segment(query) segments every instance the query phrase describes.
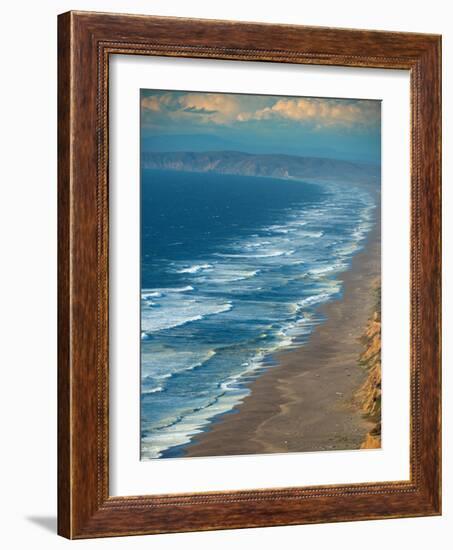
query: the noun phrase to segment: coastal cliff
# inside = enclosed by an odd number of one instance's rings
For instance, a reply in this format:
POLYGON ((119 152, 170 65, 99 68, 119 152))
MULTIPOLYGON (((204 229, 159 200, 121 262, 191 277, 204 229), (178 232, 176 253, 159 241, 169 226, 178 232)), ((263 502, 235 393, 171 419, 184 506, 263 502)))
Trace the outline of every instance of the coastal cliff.
POLYGON ((372 449, 381 447, 381 319, 380 286, 375 290, 376 294, 376 304, 375 309, 368 323, 366 330, 362 337, 362 341, 364 345, 364 350, 360 356, 359 362, 361 366, 367 370, 368 374, 365 382, 358 391, 356 396, 361 409, 369 420, 374 423, 374 427, 369 431, 361 447, 362 448, 372 449))
POLYGON ((337 159, 310 157, 302 157, 279 154, 251 154, 234 151, 213 151, 209 152, 143 152, 142 157, 142 167, 146 169, 171 170, 197 172, 210 172, 234 175, 303 179, 306 181, 315 180, 346 182, 367 185, 376 184, 380 179, 379 167, 369 164, 361 164, 337 159))

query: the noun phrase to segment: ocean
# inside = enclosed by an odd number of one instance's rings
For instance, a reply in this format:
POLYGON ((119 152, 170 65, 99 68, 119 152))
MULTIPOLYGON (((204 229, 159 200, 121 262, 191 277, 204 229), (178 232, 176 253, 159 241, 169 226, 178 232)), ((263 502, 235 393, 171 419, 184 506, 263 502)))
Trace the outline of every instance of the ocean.
POLYGON ((338 183, 307 183, 296 180, 172 171, 142 170, 141 195, 141 460, 181 456, 194 435, 207 429, 210 423, 231 410, 249 394, 249 381, 274 365, 274 353, 302 345, 316 326, 324 321, 318 306, 328 301, 341 298, 342 288, 339 274, 350 266, 353 255, 362 248, 376 217, 376 195, 364 187, 338 183))

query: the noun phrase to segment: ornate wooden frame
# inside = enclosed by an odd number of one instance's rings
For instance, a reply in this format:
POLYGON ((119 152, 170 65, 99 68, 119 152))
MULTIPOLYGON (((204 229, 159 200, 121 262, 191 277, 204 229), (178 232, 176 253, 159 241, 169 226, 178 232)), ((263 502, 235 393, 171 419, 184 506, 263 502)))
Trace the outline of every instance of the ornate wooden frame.
POLYGON ((59 93, 58 116, 59 265, 58 432, 58 533, 69 538, 79 538, 385 518, 436 515, 441 511, 440 383, 441 216, 441 38, 433 35, 324 28, 81 12, 70 12, 59 16, 59 93), (411 83, 411 424, 410 481, 209 493, 124 497, 109 497, 108 442, 108 90, 110 54, 130 54, 367 67, 410 70, 411 83))

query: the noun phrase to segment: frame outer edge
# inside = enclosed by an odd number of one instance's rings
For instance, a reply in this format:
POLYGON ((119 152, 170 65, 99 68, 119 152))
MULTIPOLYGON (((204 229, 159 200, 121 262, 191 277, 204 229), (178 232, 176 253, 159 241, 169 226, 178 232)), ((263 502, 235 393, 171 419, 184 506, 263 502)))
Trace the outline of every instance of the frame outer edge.
POLYGON ((419 364, 415 375, 419 378, 417 388, 420 410, 418 414, 417 441, 418 450, 415 459, 417 477, 416 481, 422 496, 431 510, 429 515, 441 515, 441 457, 442 453, 441 442, 441 69, 441 39, 439 35, 422 54, 415 68, 418 121, 415 126, 415 136, 416 148, 413 161, 416 171, 416 194, 413 198, 416 211, 415 222, 413 230, 420 249, 412 276, 417 279, 415 300, 418 304, 414 311, 417 315, 413 348, 418 348, 417 360, 419 364))
POLYGON ((105 497, 100 490, 103 471, 100 467, 103 450, 99 445, 96 428, 103 400, 97 389, 99 378, 97 367, 100 356, 99 342, 103 340, 103 328, 99 324, 100 314, 105 308, 105 296, 100 294, 99 279, 100 261, 99 250, 98 189, 97 179, 100 160, 97 152, 99 139, 95 88, 97 84, 96 40, 90 26, 72 11, 59 16, 59 117, 59 240, 59 358, 59 466, 58 533, 67 538, 78 538, 99 508, 105 497))
POLYGON ((72 431, 71 422, 71 388, 70 379, 71 375, 70 300, 70 243, 71 149, 71 64, 71 37, 72 17, 70 12, 58 16, 58 169, 58 339, 58 499, 58 515, 57 530, 58 534, 67 538, 72 538, 72 517, 71 442, 72 431))
POLYGON ((436 366, 437 368, 438 392, 437 423, 437 484, 434 489, 435 493, 434 505, 438 514, 442 516, 442 476, 443 474, 442 467, 442 355, 442 35, 437 37, 436 48, 434 61, 436 69, 436 74, 435 83, 437 103, 437 115, 435 123, 436 139, 436 154, 434 160, 434 168, 436 172, 436 183, 438 190, 438 214, 439 218, 436 238, 438 245, 438 254, 437 293, 436 297, 438 309, 436 319, 438 329, 437 344, 438 345, 436 366))
MULTIPOLYGON (((432 505, 435 514, 442 515, 442 381, 441 360, 442 338, 441 326, 442 306, 442 179, 441 167, 442 163, 441 142, 442 138, 441 121, 442 90, 441 71, 441 62, 442 40, 440 36, 429 53, 427 68, 430 67, 431 87, 433 102, 428 96, 425 101, 432 107, 432 116, 428 118, 427 123, 429 134, 426 146, 429 152, 429 143, 432 143, 432 151, 426 155, 431 159, 426 169, 432 182, 432 191, 433 203, 429 213, 432 225, 431 268, 432 283, 431 314, 430 318, 433 328, 433 347, 431 365, 432 371, 432 382, 429 387, 433 411, 432 426, 432 437, 433 455, 429 461, 431 466, 430 479, 432 485, 430 489, 432 505)), ((426 430, 430 432, 427 425, 426 430)))

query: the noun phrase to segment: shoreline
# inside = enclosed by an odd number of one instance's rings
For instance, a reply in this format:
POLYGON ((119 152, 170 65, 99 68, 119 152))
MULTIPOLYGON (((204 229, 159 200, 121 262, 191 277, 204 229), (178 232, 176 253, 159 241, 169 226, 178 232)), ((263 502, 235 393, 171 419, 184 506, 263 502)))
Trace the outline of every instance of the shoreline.
POLYGON ((259 375, 249 383, 250 394, 229 412, 212 421, 205 431, 193 437, 192 441, 183 448, 177 456, 194 457, 359 449, 373 425, 364 414, 354 397, 357 391, 366 381, 367 371, 359 366, 359 357, 363 350, 361 339, 374 307, 375 294, 373 289, 380 281, 380 209, 377 207, 375 224, 368 235, 363 248, 353 257, 350 269, 338 275, 343 284, 342 297, 320 307, 319 311, 326 319, 322 324, 318 325, 306 343, 295 349, 273 355, 269 358, 277 363, 259 375))

